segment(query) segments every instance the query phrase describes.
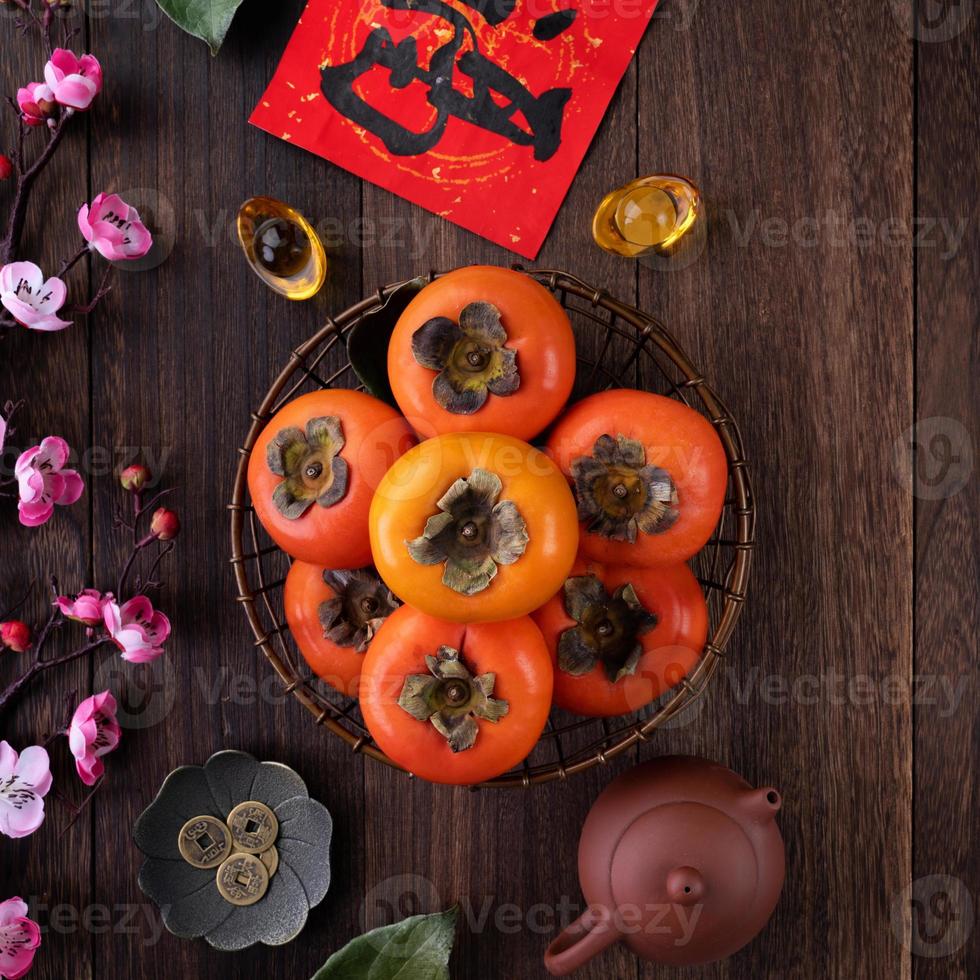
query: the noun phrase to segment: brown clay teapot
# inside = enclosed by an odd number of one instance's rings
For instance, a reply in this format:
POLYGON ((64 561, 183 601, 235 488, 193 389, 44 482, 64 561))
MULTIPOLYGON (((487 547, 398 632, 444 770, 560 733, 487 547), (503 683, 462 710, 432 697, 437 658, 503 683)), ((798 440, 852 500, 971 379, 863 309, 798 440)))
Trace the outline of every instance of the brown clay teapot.
POLYGON ((731 770, 702 758, 672 756, 639 765, 614 780, 597 799, 584 824, 579 847, 579 877, 589 909, 551 944, 545 956, 545 967, 555 976, 567 975, 619 940, 641 958, 666 964, 695 965, 723 958, 743 947, 763 929, 776 906, 784 880, 785 858, 783 842, 774 818, 781 805, 779 794, 772 788, 755 789, 731 770))

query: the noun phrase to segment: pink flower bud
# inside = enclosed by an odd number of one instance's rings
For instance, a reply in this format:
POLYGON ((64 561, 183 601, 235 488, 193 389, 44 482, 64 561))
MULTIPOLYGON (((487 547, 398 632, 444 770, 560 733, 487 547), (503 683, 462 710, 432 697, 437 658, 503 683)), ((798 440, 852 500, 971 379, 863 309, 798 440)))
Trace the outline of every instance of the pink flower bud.
POLYGON ((58 112, 58 107, 53 91, 44 83, 33 82, 17 91, 17 101, 23 122, 29 126, 38 126, 47 122, 52 125, 58 112))
POLYGON ((9 179, 13 173, 13 165, 11 160, 6 155, 0 154, 0 182, 9 179))
POLYGON ((153 477, 148 468, 142 465, 136 464, 128 467, 123 470, 120 475, 120 482, 123 488, 128 491, 137 492, 143 489, 153 477))
POLYGON ((167 541, 176 537, 180 530, 180 522, 176 513, 166 508, 159 508, 154 512, 149 529, 159 540, 167 541))
POLYGON ((12 620, 0 623, 0 642, 4 647, 19 653, 25 653, 31 646, 31 631, 29 626, 22 621, 12 620))

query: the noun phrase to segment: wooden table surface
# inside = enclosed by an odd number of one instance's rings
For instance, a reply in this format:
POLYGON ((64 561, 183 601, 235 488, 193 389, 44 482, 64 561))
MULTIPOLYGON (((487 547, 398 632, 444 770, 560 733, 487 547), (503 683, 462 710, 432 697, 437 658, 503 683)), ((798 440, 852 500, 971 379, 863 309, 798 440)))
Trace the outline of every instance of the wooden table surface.
MULTIPOLYGON (((962 889, 980 901, 977 636, 977 474, 956 492, 976 443, 980 249, 977 220, 980 15, 973 4, 941 4, 922 14, 920 43, 913 42, 903 0, 806 2, 665 0, 624 80, 538 261, 571 271, 662 317, 740 419, 760 508, 750 598, 723 667, 699 707, 639 754, 702 753, 782 792, 788 880, 767 931, 729 961, 695 971, 660 970, 613 950, 581 977, 977 977, 980 945, 962 889), (709 203, 708 247, 690 267, 661 273, 600 252, 591 242, 589 216, 603 192, 636 176, 666 170, 694 176, 709 203)), ((126 731, 106 785, 77 823, 52 799, 45 827, 26 841, 0 841, 0 896, 25 895, 47 928, 32 978, 309 977, 328 955, 368 926, 461 902, 466 913, 451 966, 454 979, 543 977, 541 958, 559 910, 581 904, 575 869, 576 836, 592 800, 636 755, 535 791, 467 793, 405 780, 316 729, 300 706, 280 696, 233 596, 226 505, 248 416, 291 351, 326 318, 390 280, 473 262, 511 263, 516 257, 245 124, 295 25, 301 2, 246 4, 217 60, 146 3, 92 7, 83 38, 107 68, 106 92, 42 180, 29 243, 50 264, 69 249, 74 210, 86 195, 109 187, 152 202, 158 219, 172 218, 176 245, 162 267, 127 276, 87 324, 50 337, 19 332, 0 348, 0 398, 26 398, 17 444, 54 431, 90 453, 84 501, 35 532, 20 528, 8 506, 0 519, 0 599, 55 569, 67 588, 109 583, 120 562, 110 467, 143 446, 176 493, 184 528, 162 601, 176 627, 141 728, 126 731), (294 766, 335 816, 332 890, 291 945, 227 956, 169 935, 135 883, 141 858, 130 841, 132 824, 170 770, 230 746, 294 766), (312 303, 292 305, 268 292, 250 273, 232 236, 233 217, 244 198, 267 192, 338 228, 328 286, 312 303)), ((46 682, 2 722, 2 735, 20 748, 57 725, 67 693, 89 694, 99 665, 83 662, 46 682)), ((2 20, 4 89, 39 75, 40 51, 2 20)), ((70 792, 79 789, 61 748, 55 774, 70 792)), ((16 654, 3 654, 0 682, 14 675, 16 654)))

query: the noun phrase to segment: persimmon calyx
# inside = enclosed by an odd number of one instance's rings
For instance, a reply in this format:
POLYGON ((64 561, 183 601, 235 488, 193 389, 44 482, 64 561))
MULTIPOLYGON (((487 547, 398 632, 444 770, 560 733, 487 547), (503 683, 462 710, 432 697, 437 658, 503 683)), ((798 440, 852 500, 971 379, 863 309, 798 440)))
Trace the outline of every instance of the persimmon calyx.
POLYGON ((601 663, 609 680, 614 683, 637 672, 644 649, 639 638, 657 625, 658 618, 643 606, 632 584, 628 583, 618 588, 610 595, 600 580, 594 575, 570 577, 564 584, 563 599, 566 613, 578 624, 561 632, 558 644, 558 665, 561 670, 574 676, 581 676, 589 673, 601 663))
POLYGON ((446 317, 436 317, 425 322, 412 336, 412 352, 417 363, 426 368, 439 372, 433 382, 433 397, 440 406, 453 414, 470 415, 482 408, 491 394, 504 397, 514 394, 520 388, 520 376, 517 365, 517 352, 505 346, 508 338, 498 308, 487 302, 475 301, 462 308, 458 323, 446 317))
POLYGON ((323 579, 336 595, 318 605, 318 615, 324 637, 339 646, 354 648, 357 653, 364 653, 383 622, 401 604, 398 600, 371 567, 353 570, 324 570, 323 579))
POLYGON ((465 597, 474 595, 486 589, 497 573, 499 565, 515 564, 525 553, 529 540, 526 522, 513 501, 498 499, 502 491, 502 480, 495 474, 476 467, 468 478, 458 478, 437 503, 438 512, 427 520, 422 536, 405 543, 410 555, 418 563, 424 565, 444 564, 443 584, 465 597))
POLYGON ((636 542, 639 533, 652 534, 662 533, 674 524, 678 516, 678 494, 672 479, 665 469, 646 463, 646 452, 642 444, 621 434, 614 437, 604 433, 594 444, 592 456, 580 456, 571 462, 571 471, 579 517, 586 524, 589 531, 617 541, 636 542))
POLYGON ((473 747, 479 733, 478 718, 496 724, 509 712, 509 702, 491 697, 497 679, 494 672, 475 677, 462 662, 459 651, 443 644, 435 656, 426 656, 426 662, 430 675, 409 675, 406 679, 398 701, 400 707, 418 720, 430 722, 445 739, 454 753, 465 751, 473 747))
POLYGON ((325 416, 311 419, 306 423, 305 431, 297 427, 290 427, 280 430, 268 445, 266 455, 267 464, 273 473, 284 478, 273 490, 273 502, 281 514, 289 520, 299 519, 315 501, 321 507, 330 507, 340 501, 347 492, 349 479, 348 463, 339 455, 346 442, 340 418, 333 416, 325 416))

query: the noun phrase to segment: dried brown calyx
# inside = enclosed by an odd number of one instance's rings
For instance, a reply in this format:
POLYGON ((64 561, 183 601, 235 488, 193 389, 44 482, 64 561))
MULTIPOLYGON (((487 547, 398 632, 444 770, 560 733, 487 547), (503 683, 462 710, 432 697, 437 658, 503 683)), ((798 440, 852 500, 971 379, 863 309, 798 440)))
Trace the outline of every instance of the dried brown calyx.
POLYGON ((433 382, 433 396, 441 407, 454 414, 469 415, 479 411, 491 394, 503 397, 516 393, 520 386, 520 377, 517 365, 517 352, 506 347, 507 335, 496 307, 486 302, 472 302, 462 309, 458 324, 446 317, 438 317, 428 320, 412 335, 412 350, 416 361, 422 366, 439 372, 433 382))
POLYGON ((321 603, 317 609, 324 637, 339 646, 352 647, 359 653, 363 653, 386 618, 401 604, 371 567, 354 570, 324 570, 323 581, 334 591, 335 596, 321 603))
POLYGON ((494 723, 498 722, 510 711, 508 702, 491 697, 495 683, 495 674, 490 673, 474 677, 460 659, 460 652, 450 646, 440 646, 436 656, 425 657, 430 674, 407 676, 398 703, 407 712, 419 721, 429 721, 447 741, 453 752, 465 751, 475 744, 479 731, 478 719, 494 723))
POLYGON ((346 442, 339 417, 330 416, 310 419, 306 424, 305 431, 293 426, 280 430, 267 446, 267 464, 272 472, 284 478, 273 491, 273 502, 282 515, 291 520, 300 518, 314 502, 323 507, 329 507, 340 501, 347 491, 349 476, 348 464, 339 454, 346 442))
POLYGON ((578 457, 572 461, 571 470, 580 521, 585 522, 589 531, 617 541, 635 542, 639 533, 652 534, 661 533, 673 525, 678 516, 678 496, 672 478, 661 468, 646 464, 646 453, 642 444, 621 434, 615 438, 605 433, 595 442, 592 456, 578 457))
POLYGON ((639 638, 657 626, 658 618, 642 605, 632 585, 628 583, 618 588, 610 595, 600 580, 594 574, 568 578, 564 585, 564 604, 567 614, 578 624, 562 632, 558 645, 558 664, 560 669, 574 676, 586 675, 601 663, 609 680, 614 683, 625 677, 635 674, 643 654, 643 646, 639 638))
POLYGON ((413 559, 423 565, 444 564, 443 583, 458 593, 469 596, 485 590, 497 573, 498 565, 509 565, 518 561, 525 552, 529 539, 524 519, 512 501, 498 501, 503 484, 496 474, 477 468, 466 478, 457 479, 437 504, 439 512, 428 519, 422 535, 405 543, 413 559))

